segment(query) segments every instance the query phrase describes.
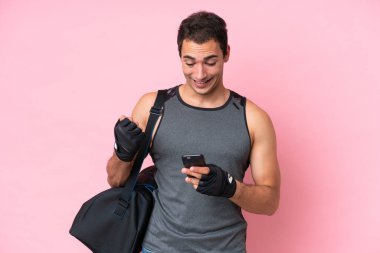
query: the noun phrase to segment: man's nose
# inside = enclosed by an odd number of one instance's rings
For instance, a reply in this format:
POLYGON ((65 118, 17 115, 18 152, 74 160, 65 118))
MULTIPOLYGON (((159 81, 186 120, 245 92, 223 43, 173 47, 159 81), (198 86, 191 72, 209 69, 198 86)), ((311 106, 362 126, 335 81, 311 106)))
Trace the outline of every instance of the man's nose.
POLYGON ((199 81, 203 80, 206 76, 205 68, 204 68, 203 64, 197 64, 195 71, 195 77, 197 81, 199 81))

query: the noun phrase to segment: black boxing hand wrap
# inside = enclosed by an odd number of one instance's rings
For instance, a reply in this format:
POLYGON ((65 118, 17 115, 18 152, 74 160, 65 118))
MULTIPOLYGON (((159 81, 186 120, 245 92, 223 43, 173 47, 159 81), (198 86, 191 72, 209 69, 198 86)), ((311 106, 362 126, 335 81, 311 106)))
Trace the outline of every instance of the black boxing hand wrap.
POLYGON ((230 198, 235 194, 236 188, 236 182, 234 178, 230 174, 219 167, 213 164, 207 164, 210 170, 209 174, 203 174, 199 182, 199 184, 196 190, 201 193, 212 196, 220 196, 230 198))
POLYGON ((145 138, 145 133, 133 122, 126 118, 122 120, 122 121, 118 120, 114 127, 115 145, 115 152, 118 158, 123 161, 128 162, 133 160, 145 138))

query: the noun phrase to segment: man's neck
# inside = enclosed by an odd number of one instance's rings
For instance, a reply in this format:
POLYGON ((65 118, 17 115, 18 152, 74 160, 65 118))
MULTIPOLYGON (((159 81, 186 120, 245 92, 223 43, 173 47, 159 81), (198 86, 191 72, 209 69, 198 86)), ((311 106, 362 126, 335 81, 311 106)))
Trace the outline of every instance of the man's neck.
POLYGON ((207 108, 215 108, 224 105, 225 103, 228 99, 230 95, 230 91, 227 89, 221 84, 216 87, 206 94, 200 94, 195 92, 189 85, 185 84, 179 86, 179 92, 181 97, 183 101, 190 105, 198 107, 207 108))

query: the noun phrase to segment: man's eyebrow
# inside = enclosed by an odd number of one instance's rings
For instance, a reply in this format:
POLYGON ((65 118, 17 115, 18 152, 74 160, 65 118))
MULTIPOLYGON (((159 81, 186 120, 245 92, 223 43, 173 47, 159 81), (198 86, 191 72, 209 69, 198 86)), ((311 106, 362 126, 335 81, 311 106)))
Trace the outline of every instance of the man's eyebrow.
POLYGON ((196 60, 194 59, 196 58, 186 55, 184 56, 183 57, 183 58, 192 60, 196 60))
MULTIPOLYGON (((217 58, 219 56, 215 55, 211 55, 204 58, 205 62, 206 61, 213 58, 217 58)), ((193 57, 188 55, 184 55, 186 56, 183 56, 183 58, 193 60, 197 60, 193 57)))
POLYGON ((215 55, 211 55, 204 58, 205 61, 206 59, 206 61, 213 58, 217 58, 219 56, 215 55))

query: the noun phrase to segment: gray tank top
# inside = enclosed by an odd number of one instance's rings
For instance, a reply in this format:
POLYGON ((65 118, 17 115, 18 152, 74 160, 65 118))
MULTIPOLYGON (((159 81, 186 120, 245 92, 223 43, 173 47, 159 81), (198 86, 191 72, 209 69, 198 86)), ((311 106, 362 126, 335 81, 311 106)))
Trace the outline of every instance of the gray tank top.
POLYGON ((211 253, 241 253, 246 252, 246 221, 242 215, 240 207, 224 197, 217 197, 205 195, 198 192, 189 184, 185 182, 185 175, 181 173, 182 163, 181 156, 185 154, 203 154, 207 163, 215 164, 227 171, 238 181, 242 181, 246 170, 249 164, 250 144, 250 139, 245 116, 245 98, 232 91, 228 100, 224 105, 216 108, 205 108, 195 107, 185 103, 180 97, 177 86, 168 90, 168 96, 164 106, 163 115, 154 138, 150 154, 157 168, 157 172, 155 177, 158 187, 154 192, 155 204, 144 240, 143 247, 155 253, 211 253))

